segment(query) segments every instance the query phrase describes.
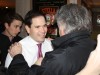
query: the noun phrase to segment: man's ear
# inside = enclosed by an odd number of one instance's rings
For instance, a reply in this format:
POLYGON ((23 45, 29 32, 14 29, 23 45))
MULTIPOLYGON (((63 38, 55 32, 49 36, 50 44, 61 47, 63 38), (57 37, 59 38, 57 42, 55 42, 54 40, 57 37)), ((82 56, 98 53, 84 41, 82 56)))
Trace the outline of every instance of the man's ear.
POLYGON ((25 27, 25 28, 28 34, 30 33, 30 26, 29 28, 26 24, 25 27))
POLYGON ((65 35, 64 26, 59 26, 59 32, 60 36, 61 36, 65 35))
POLYGON ((5 29, 8 29, 9 27, 8 23, 4 23, 5 29))

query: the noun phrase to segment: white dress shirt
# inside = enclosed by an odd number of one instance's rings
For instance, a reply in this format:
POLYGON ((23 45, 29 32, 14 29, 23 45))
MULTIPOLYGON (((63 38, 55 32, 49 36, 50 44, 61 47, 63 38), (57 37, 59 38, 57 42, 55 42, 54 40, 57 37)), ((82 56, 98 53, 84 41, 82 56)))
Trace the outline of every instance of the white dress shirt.
MULTIPOLYGON (((22 47, 22 54, 24 57, 30 68, 35 62, 36 62, 38 54, 38 47, 37 44, 39 43, 34 40, 29 36, 26 37, 20 41, 18 42, 21 43, 22 47)), ((51 41, 47 39, 45 39, 45 40, 42 44, 42 54, 44 58, 46 52, 54 50, 53 49, 51 45, 51 41)), ((12 58, 8 52, 7 58, 6 56, 5 67, 7 67, 8 68, 12 60, 12 58)))

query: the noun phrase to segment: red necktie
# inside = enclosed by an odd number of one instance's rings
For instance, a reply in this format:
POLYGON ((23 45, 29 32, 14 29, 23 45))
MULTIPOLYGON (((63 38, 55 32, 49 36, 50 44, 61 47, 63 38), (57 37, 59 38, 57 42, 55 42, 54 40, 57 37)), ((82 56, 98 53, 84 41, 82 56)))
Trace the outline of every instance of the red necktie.
POLYGON ((42 44, 37 44, 38 48, 38 58, 42 57, 42 53, 41 48, 42 44))

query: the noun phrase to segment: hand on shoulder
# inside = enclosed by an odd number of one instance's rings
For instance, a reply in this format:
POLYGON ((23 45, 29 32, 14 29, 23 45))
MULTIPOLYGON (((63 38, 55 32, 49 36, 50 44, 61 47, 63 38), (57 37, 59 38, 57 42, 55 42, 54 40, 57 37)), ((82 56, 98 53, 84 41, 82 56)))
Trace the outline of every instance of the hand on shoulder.
POLYGON ((12 57, 13 57, 18 54, 21 54, 22 52, 22 45, 21 44, 16 42, 17 43, 12 44, 9 49, 8 51, 11 56, 12 57))

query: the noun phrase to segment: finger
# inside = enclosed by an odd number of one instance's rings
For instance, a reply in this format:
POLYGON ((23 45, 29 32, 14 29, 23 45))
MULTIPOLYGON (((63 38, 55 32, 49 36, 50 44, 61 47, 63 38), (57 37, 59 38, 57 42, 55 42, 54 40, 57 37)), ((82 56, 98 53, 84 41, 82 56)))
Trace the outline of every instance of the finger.
POLYGON ((97 39, 97 45, 96 50, 100 52, 100 34, 98 34, 97 39))

